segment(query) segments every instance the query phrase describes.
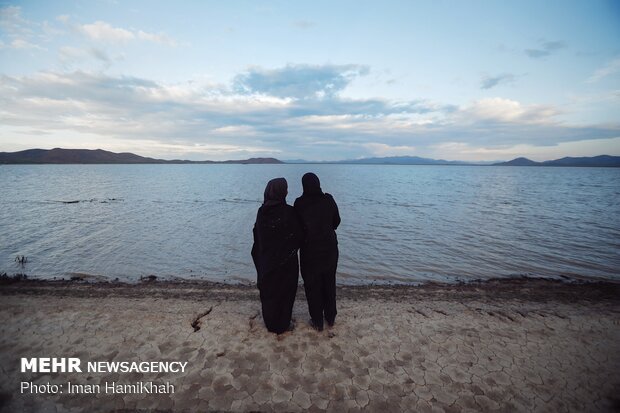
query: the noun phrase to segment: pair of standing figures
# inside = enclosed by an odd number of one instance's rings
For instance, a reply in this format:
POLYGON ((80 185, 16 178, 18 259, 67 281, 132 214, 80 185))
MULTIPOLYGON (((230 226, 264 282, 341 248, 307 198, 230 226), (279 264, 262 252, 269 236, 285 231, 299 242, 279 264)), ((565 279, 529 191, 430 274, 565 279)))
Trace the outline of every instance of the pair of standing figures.
POLYGON ((288 191, 287 181, 283 178, 277 178, 269 181, 264 193, 264 201, 258 212, 253 231, 254 241, 252 249, 252 257, 257 271, 263 319, 268 330, 278 334, 294 329, 291 320, 298 282, 298 276, 300 266, 312 325, 315 329, 322 331, 325 320, 330 326, 334 324, 336 315, 336 292, 335 279, 338 257, 337 237, 335 231, 340 223, 340 218, 338 208, 332 196, 321 190, 319 178, 314 173, 307 173, 302 177, 303 195, 295 200, 294 206, 286 205, 286 198, 288 191))

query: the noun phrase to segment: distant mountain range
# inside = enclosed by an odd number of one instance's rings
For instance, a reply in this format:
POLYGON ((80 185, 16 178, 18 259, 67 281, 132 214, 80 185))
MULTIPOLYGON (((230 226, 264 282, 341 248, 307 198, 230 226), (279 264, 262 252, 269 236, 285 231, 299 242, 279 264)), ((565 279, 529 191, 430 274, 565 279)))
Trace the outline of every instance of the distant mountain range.
POLYGON ((522 157, 517 158, 507 162, 503 162, 492 164, 498 166, 557 166, 580 167, 620 167, 620 156, 599 155, 601 156, 587 157, 565 157, 560 159, 538 162, 522 157))
POLYGON ((392 156, 390 157, 375 157, 333 161, 309 161, 301 159, 289 160, 285 160, 284 163, 305 164, 319 164, 323 163, 332 164, 365 164, 388 165, 487 165, 495 163, 496 161, 487 162, 487 161, 472 162, 462 161, 449 161, 441 159, 439 160, 414 156, 392 156))
POLYGON ((589 167, 620 167, 620 156, 603 155, 592 157, 567 157, 555 160, 537 162, 521 157, 505 162, 474 162, 438 160, 413 156, 376 157, 348 160, 321 162, 314 162, 301 159, 282 161, 275 158, 251 158, 243 160, 212 161, 166 160, 144 157, 131 153, 116 153, 103 150, 69 149, 56 148, 51 150, 33 149, 16 152, 0 152, 0 164, 281 164, 285 163, 294 164, 359 164, 382 165, 482 165, 505 166, 566 166, 589 167))
POLYGON ((457 161, 435 160, 436 159, 425 158, 414 156, 393 156, 389 157, 376 157, 338 161, 334 163, 345 164, 370 164, 415 165, 454 165, 463 164, 466 162, 457 161))
POLYGON ((210 161, 164 160, 144 157, 131 153, 116 153, 103 150, 69 149, 54 148, 50 150, 38 149, 33 149, 16 152, 0 152, 0 164, 216 164, 220 163, 225 164, 278 164, 283 162, 273 158, 252 158, 244 160, 210 161))
POLYGON ((321 163, 344 164, 371 164, 394 165, 482 165, 505 166, 567 166, 590 167, 620 167, 620 156, 601 155, 593 157, 567 157, 555 160, 540 162, 533 161, 523 157, 518 158, 505 162, 477 162, 455 161, 438 160, 413 156, 374 157, 351 160, 347 160, 326 162, 312 162, 299 159, 285 161, 285 163, 321 163))

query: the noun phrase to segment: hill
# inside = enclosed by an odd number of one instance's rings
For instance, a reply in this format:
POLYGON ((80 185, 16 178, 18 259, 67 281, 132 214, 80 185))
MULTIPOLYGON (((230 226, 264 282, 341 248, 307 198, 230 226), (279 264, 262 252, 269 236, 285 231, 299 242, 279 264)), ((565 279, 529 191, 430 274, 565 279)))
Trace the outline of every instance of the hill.
POLYGON ((282 162, 274 158, 251 158, 246 160, 208 161, 170 160, 166 160, 144 157, 131 153, 116 153, 98 149, 94 150, 80 149, 69 149, 55 148, 50 150, 40 149, 33 149, 16 152, 0 152, 0 164, 195 164, 214 164, 218 163, 235 164, 277 164, 282 162))
POLYGON ((539 162, 533 161, 527 158, 523 157, 519 157, 507 162, 502 162, 494 164, 496 166, 538 166, 542 164, 539 162))
POLYGON ((620 156, 599 155, 601 156, 589 157, 566 157, 556 160, 543 162, 542 165, 547 166, 577 166, 586 167, 590 166, 595 167, 620 167, 620 156))
POLYGON ((559 159, 540 162, 533 161, 523 157, 517 158, 510 161, 493 164, 496 166, 554 166, 577 167, 620 167, 620 156, 599 155, 601 156, 587 157, 566 157, 559 159))

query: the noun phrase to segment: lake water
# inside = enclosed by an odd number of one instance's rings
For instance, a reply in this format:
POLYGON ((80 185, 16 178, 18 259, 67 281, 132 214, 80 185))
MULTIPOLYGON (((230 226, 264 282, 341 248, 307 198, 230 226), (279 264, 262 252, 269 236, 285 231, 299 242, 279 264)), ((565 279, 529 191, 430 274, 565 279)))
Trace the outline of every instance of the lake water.
POLYGON ((301 194, 301 176, 311 170, 320 177, 324 191, 332 193, 338 204, 343 222, 338 230, 340 253, 338 281, 342 284, 449 281, 521 276, 561 277, 620 280, 620 169, 590 168, 340 165, 0 165, 0 273, 21 273, 40 278, 69 277, 74 273, 90 274, 107 279, 135 280, 147 275, 233 282, 254 281, 256 276, 250 255, 252 228, 267 180, 282 176, 289 181, 289 205, 301 194), (23 267, 14 261, 17 254, 28 257, 23 267))

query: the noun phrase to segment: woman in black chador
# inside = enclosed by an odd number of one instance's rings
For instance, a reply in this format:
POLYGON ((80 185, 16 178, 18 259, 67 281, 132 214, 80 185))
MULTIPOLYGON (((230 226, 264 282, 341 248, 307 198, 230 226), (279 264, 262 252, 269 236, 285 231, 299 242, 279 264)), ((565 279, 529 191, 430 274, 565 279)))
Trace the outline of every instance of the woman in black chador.
POLYGON ((330 194, 322 192, 319 179, 314 173, 307 173, 302 177, 303 195, 295 200, 294 207, 300 217, 305 235, 300 252, 301 274, 304 281, 304 286, 313 327, 320 332, 323 328, 324 317, 330 327, 334 324, 337 312, 336 307, 336 290, 335 279, 338 257, 337 237, 335 231, 341 221, 336 202, 330 194))
POLYGON ((268 330, 278 334, 282 333, 293 328, 291 321, 292 311, 297 289, 299 268, 297 254, 303 235, 299 221, 293 207, 286 204, 287 188, 287 181, 283 178, 277 178, 268 182, 264 195, 264 204, 259 208, 253 231, 254 242, 251 253, 258 275, 257 283, 260 293, 263 319, 268 330))

